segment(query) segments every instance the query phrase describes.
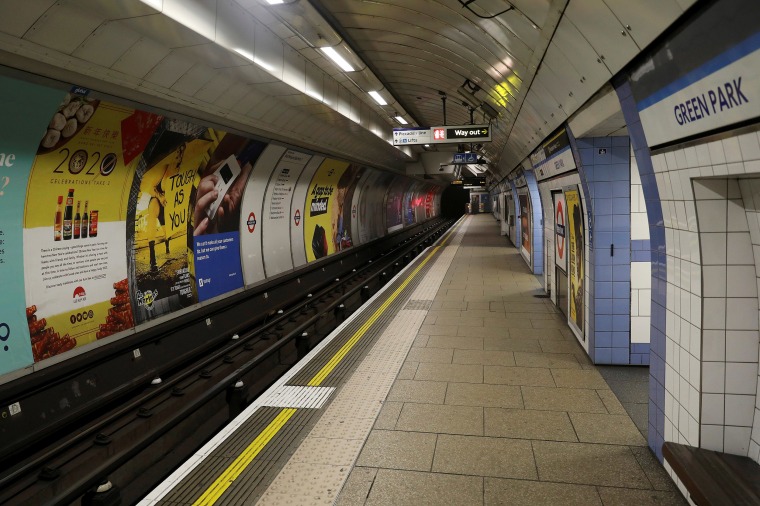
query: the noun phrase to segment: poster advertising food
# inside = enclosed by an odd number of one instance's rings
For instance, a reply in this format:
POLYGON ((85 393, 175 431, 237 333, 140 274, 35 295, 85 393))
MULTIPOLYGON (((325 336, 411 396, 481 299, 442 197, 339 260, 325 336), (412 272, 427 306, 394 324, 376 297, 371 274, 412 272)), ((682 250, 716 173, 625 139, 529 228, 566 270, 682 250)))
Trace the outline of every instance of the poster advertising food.
POLYGON ((403 201, 406 188, 410 180, 398 175, 389 186, 386 195, 386 226, 388 233, 390 233, 403 228, 403 201))
POLYGON ((519 201, 521 216, 521 252, 528 262, 532 265, 531 260, 531 244, 532 222, 531 209, 529 196, 526 194, 519 194, 519 201))
POLYGON ((287 150, 283 155, 270 178, 264 201, 262 229, 262 240, 267 246, 263 252, 265 270, 267 278, 293 268, 293 263, 290 244, 291 210, 292 199, 296 185, 302 172, 312 156, 309 154, 294 150, 287 150))
POLYGON ((567 272, 567 226, 566 203, 564 195, 561 191, 553 193, 554 206, 555 244, 555 260, 556 266, 564 272, 567 272))
POLYGON ((214 148, 207 162, 200 165, 196 174, 192 217, 193 231, 193 246, 196 287, 199 302, 205 301, 243 287, 244 283, 240 253, 240 228, 242 200, 247 181, 254 165, 267 144, 237 135, 209 129, 207 134, 213 141, 214 148))
POLYGON ((359 167, 335 160, 327 159, 322 164, 314 176, 307 192, 306 209, 304 224, 304 239, 307 260, 310 262, 349 247, 353 244, 350 235, 350 210, 345 208, 346 197, 349 189, 355 186, 359 167))
POLYGON ((28 184, 24 222, 24 246, 27 314, 35 362, 40 361, 76 347, 132 329, 134 322, 127 278, 125 217, 129 189, 137 161, 133 151, 135 142, 149 137, 161 118, 154 115, 141 115, 132 109, 79 95, 68 94, 49 120, 48 128, 41 139, 28 184))
POLYGON ((264 268, 262 235, 263 227, 261 220, 264 212, 265 202, 265 196, 269 182, 279 162, 288 149, 283 146, 274 144, 269 144, 264 147, 263 151, 254 164, 246 183, 243 194, 239 224, 241 248, 241 256, 245 286, 249 286, 263 281, 266 276, 264 268))
POLYGON ((567 209, 568 233, 568 264, 569 292, 568 296, 569 302, 569 317, 570 323, 582 336, 584 331, 584 249, 585 245, 583 219, 580 195, 577 189, 565 190, 565 198, 567 209))
POLYGON ((220 139, 220 134, 205 127, 174 119, 163 119, 140 159, 133 181, 128 205, 127 220, 130 225, 127 240, 132 298, 136 322, 142 323, 192 305, 198 301, 195 279, 193 241, 193 225, 196 179, 200 170, 208 165, 220 139))
POLYGON ((309 188, 312 180, 316 172, 324 160, 321 156, 315 155, 309 161, 299 177, 294 191, 291 205, 290 220, 290 245, 294 268, 302 266, 307 263, 305 241, 304 225, 305 205, 309 188))
MULTIPOLYGON (((0 123, 0 287, 0 375, 13 371, 32 364, 33 358, 28 325, 38 322, 33 313, 28 320, 25 308, 23 229, 24 206, 28 180, 41 137, 45 134, 51 113, 55 111, 64 94, 60 91, 0 76, 0 107, 9 119, 0 123)), ((49 214, 47 226, 52 223, 53 214, 49 214)))

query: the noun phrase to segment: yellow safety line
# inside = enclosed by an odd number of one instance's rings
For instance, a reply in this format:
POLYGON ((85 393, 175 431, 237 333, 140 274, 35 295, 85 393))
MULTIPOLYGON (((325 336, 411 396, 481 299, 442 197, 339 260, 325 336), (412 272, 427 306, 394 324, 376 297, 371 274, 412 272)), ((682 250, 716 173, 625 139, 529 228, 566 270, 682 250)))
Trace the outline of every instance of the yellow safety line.
MULTIPOLYGON (((241 474, 294 414, 298 410, 291 408, 284 408, 277 416, 207 489, 193 504, 193 506, 212 506, 241 474)), ((442 248, 462 222, 460 222, 450 230, 438 246, 434 247, 420 264, 412 272, 407 278, 344 345, 318 373, 309 381, 308 386, 319 386, 329 374, 334 369, 379 317, 419 272, 439 249, 442 248)))
POLYGON ((320 371, 308 382, 307 386, 319 386, 326 378, 337 366, 376 321, 394 301, 432 257, 448 240, 461 223, 461 222, 449 232, 439 245, 433 248, 426 257, 410 274, 401 284, 336 353, 320 371))
POLYGON ((193 506, 208 506, 213 505, 241 474, 253 460, 264 448, 267 444, 296 412, 298 410, 291 408, 285 408, 277 416, 254 440, 228 467, 214 482, 193 504, 193 506))

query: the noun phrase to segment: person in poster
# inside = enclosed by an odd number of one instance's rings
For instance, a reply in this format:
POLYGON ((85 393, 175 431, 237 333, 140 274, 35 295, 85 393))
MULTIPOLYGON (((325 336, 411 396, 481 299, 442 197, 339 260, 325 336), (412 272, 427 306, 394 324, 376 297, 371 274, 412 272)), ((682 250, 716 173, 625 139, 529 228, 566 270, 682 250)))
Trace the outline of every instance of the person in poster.
POLYGON ((569 316, 571 322, 582 335, 584 328, 584 237, 583 218, 579 192, 575 190, 565 191, 565 199, 567 210, 569 235, 568 248, 569 278, 569 316))
POLYGON ((201 302, 244 286, 240 254, 240 218, 242 198, 254 164, 266 147, 265 143, 216 130, 209 130, 209 134, 219 143, 207 163, 199 166, 196 181, 195 200, 193 210, 193 246, 198 297, 201 302))
POLYGON ((130 281, 134 284, 132 294, 135 310, 135 320, 140 323, 191 305, 197 302, 193 246, 193 215, 198 172, 208 164, 221 138, 212 129, 178 120, 165 119, 151 140, 141 159, 132 186, 128 214, 134 224, 127 249, 130 256, 130 281))
POLYGON ((331 235, 334 246, 334 252, 342 251, 353 246, 353 241, 351 237, 351 204, 355 188, 358 181, 361 176, 362 170, 359 166, 352 164, 345 171, 338 182, 335 195, 335 201, 332 208, 331 231, 331 235), (347 201, 349 205, 345 205, 347 201))
POLYGON ((25 273, 27 280, 27 314, 35 361, 39 361, 76 347, 129 330, 135 325, 130 298, 125 251, 127 192, 137 161, 126 149, 140 148, 138 139, 150 138, 161 117, 152 114, 142 115, 133 109, 69 93, 53 115, 39 145, 28 187, 24 227, 25 273))

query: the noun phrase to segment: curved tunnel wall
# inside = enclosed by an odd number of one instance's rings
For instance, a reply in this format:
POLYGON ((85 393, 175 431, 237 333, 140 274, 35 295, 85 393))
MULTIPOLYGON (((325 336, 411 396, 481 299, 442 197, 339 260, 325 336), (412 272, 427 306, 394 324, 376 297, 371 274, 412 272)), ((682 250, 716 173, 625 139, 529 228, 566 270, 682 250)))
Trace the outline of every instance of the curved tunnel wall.
POLYGON ((140 109, 126 103, 113 103, 86 89, 43 86, 0 75, 0 111, 9 119, 0 128, 0 298, 1 376, 7 380, 135 332, 329 256, 439 215, 441 186, 303 150, 140 109))

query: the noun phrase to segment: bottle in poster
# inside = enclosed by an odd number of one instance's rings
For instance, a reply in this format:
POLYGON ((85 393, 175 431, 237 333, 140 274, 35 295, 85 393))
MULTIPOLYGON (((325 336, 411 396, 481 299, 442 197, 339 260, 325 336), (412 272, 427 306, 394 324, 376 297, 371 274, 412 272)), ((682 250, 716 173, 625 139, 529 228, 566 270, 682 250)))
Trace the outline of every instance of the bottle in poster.
POLYGON ((81 225, 81 235, 80 233, 81 238, 88 238, 89 227, 88 208, 89 201, 87 199, 85 202, 84 214, 82 218, 81 225))
POLYGON ((90 214, 89 221, 89 236, 93 238, 97 237, 98 233, 98 210, 92 210, 90 214))
POLYGON ((63 223, 62 208, 63 196, 58 196, 57 203, 57 207, 55 215, 54 234, 54 240, 59 242, 62 238, 62 233, 63 223))
POLYGON ((63 225, 63 240, 70 240, 72 237, 72 229, 73 207, 73 203, 74 189, 68 189, 68 195, 66 201, 66 205, 64 214, 63 225))
POLYGON ((76 212, 73 223, 73 239, 79 239, 80 237, 81 228, 80 201, 77 201, 77 205, 76 212))

